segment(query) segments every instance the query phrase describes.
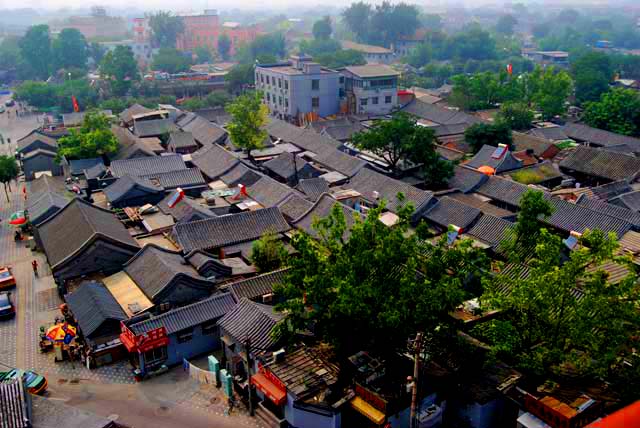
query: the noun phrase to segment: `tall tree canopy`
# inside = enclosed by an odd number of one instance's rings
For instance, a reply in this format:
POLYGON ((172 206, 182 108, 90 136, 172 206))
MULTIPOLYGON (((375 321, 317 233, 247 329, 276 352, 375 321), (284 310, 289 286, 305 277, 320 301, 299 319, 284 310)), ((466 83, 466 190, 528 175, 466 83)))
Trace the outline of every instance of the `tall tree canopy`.
POLYGON ((82 33, 76 29, 67 28, 62 30, 52 44, 52 49, 57 69, 68 69, 73 68, 82 69, 86 68, 89 55, 89 48, 86 40, 82 33))
POLYGON ((518 22, 516 18, 512 15, 508 14, 506 15, 502 15, 498 20, 496 26, 496 32, 506 35, 511 35, 514 33, 514 29, 518 22))
POLYGON ((374 8, 363 2, 353 3, 343 11, 342 17, 347 26, 356 36, 357 40, 361 42, 389 46, 398 41, 401 37, 413 35, 420 26, 419 10, 413 5, 405 3, 392 4, 384 1, 374 8))
POLYGON ((48 78, 51 70, 52 61, 51 42, 49 34, 49 27, 46 25, 37 25, 29 28, 27 32, 20 42, 20 46, 21 56, 29 66, 34 76, 45 81, 48 78))
POLYGON ((591 101, 598 101, 603 93, 607 92, 609 88, 609 84, 613 77, 613 69, 609 55, 599 52, 587 52, 571 63, 571 69, 574 80, 576 101, 580 104, 591 101))
POLYGON ((149 15, 149 24, 152 30, 153 40, 156 45, 161 48, 172 48, 176 47, 176 41, 179 35, 184 32, 184 23, 181 17, 173 15, 171 12, 165 11, 160 11, 149 15))
POLYGON ((453 320, 447 313, 463 301, 465 295, 462 285, 469 275, 486 267, 486 258, 466 240, 450 247, 444 237, 434 245, 421 243, 415 234, 408 234, 409 222, 413 207, 407 205, 399 211, 400 221, 393 227, 387 227, 378 219, 383 207, 369 211, 365 219, 358 217, 346 218, 338 203, 328 217, 316 220, 314 227, 318 241, 305 233, 297 233, 291 242, 299 255, 291 260, 291 269, 283 284, 275 288, 275 293, 285 301, 278 308, 288 310, 287 321, 281 327, 282 334, 311 329, 319 338, 334 345, 339 355, 346 356, 361 350, 367 350, 379 355, 388 355, 406 347, 406 339, 420 330, 429 335, 435 335, 437 331, 450 333, 453 320))
POLYGON ((59 142, 58 159, 65 157, 69 159, 81 159, 115 155, 120 147, 117 139, 111 131, 109 120, 105 115, 99 112, 88 112, 85 116, 82 126, 78 129, 72 129, 69 135, 61 138, 59 142))
POLYGON ((242 95, 237 98, 226 107, 227 112, 231 115, 231 119, 226 128, 233 144, 238 147, 244 150, 252 161, 251 152, 253 150, 262 148, 264 140, 268 137, 267 132, 263 129, 267 121, 268 107, 262 103, 262 94, 257 91, 255 92, 242 95))
POLYGON ((227 33, 223 33, 218 37, 217 46, 218 53, 222 60, 228 60, 230 55, 231 45, 231 40, 227 33))
POLYGON ((322 18, 323 19, 318 20, 314 23, 312 31, 315 39, 322 40, 326 40, 330 38, 333 30, 331 22, 331 18, 327 15, 322 18))
POLYGON ((158 70, 173 74, 173 73, 184 72, 190 70, 191 60, 180 51, 174 48, 161 48, 153 58, 152 66, 154 70, 158 70))
POLYGON ((625 135, 636 136, 640 137, 640 96, 637 91, 631 89, 615 88, 602 95, 600 101, 587 103, 585 109, 583 116, 583 120, 591 126, 625 135))
POLYGON ((208 63, 212 61, 213 57, 211 52, 208 47, 202 46, 200 46, 195 49, 196 58, 198 63, 208 63))
POLYGON ((496 122, 498 123, 488 124, 481 123, 475 124, 466 129, 465 134, 465 140, 471 147, 474 152, 478 152, 484 145, 497 146, 500 144, 504 144, 510 147, 513 143, 511 128, 505 122, 496 122))
POLYGON ((501 106, 496 120, 504 122, 513 130, 526 130, 531 128, 534 117, 534 114, 530 107, 525 103, 521 102, 505 102, 501 106))
POLYGON ((4 155, 0 155, 0 180, 3 184, 7 201, 10 202, 8 190, 10 190, 10 185, 11 181, 16 180, 19 172, 18 164, 15 158, 16 157, 4 155))
POLYGON ((369 32, 371 30, 370 25, 370 20, 372 12, 372 7, 368 4, 362 1, 355 3, 353 3, 342 12, 342 17, 347 26, 355 35, 357 40, 364 43, 368 42, 369 32))
POLYGON ((120 96, 125 95, 130 88, 132 81, 136 81, 140 78, 136 62, 132 51, 129 47, 123 46, 117 46, 114 50, 109 52, 104 56, 100 65, 100 73, 109 81, 112 94, 120 96))

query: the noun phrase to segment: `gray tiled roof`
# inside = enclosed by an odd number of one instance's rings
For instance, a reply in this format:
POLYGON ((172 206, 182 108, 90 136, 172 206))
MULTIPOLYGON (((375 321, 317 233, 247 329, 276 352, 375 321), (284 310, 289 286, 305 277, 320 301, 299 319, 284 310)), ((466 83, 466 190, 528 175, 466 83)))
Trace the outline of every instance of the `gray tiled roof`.
POLYGON ((410 202, 412 203, 417 213, 421 212, 427 205, 433 196, 432 192, 423 191, 403 182, 389 177, 366 168, 362 168, 350 181, 349 184, 344 186, 357 191, 367 200, 375 204, 376 200, 373 193, 376 190, 379 194, 379 200, 384 199, 387 203, 386 207, 390 211, 394 212, 399 208, 400 204, 397 199, 397 194, 401 192, 405 197, 405 203, 410 202))
POLYGON ((193 266, 185 262, 184 258, 179 252, 175 252, 150 244, 141 249, 134 257, 127 262, 123 269, 139 287, 149 299, 153 300, 157 296, 179 276, 187 277, 190 282, 205 288, 212 286, 214 284, 200 276, 193 266))
POLYGON ((121 222, 117 219, 113 213, 93 205, 79 198, 75 198, 64 208, 38 226, 38 233, 51 267, 53 267, 69 259, 73 256, 87 244, 98 237, 106 238, 132 250, 138 249, 138 245, 121 222))
POLYGON ((157 328, 163 327, 167 330, 167 334, 171 334, 214 320, 223 316, 233 309, 236 306, 233 297, 228 293, 220 293, 203 300, 179 308, 173 309, 167 312, 136 323, 129 326, 129 328, 135 335, 140 335, 157 328))
POLYGON ((433 130, 436 137, 440 137, 465 134, 464 133, 469 126, 472 124, 463 122, 464 123, 443 124, 429 127, 429 129, 433 130))
POLYGON ((173 229, 172 235, 185 253, 194 250, 203 250, 214 249, 226 246, 254 240, 259 238, 267 232, 272 231, 276 233, 286 232, 290 227, 278 209, 274 207, 208 219, 176 224, 173 229))
POLYGON ((97 164, 93 166, 84 170, 83 172, 87 180, 96 179, 101 177, 106 173, 107 169, 104 164, 97 164))
POLYGON ((337 171, 348 177, 352 177, 367 164, 364 160, 358 158, 347 154, 338 150, 327 150, 313 158, 314 161, 332 170, 337 171))
POLYGON ((39 142, 49 147, 52 152, 57 152, 58 145, 56 140, 46 135, 40 133, 36 131, 33 131, 26 136, 18 140, 17 151, 23 154, 25 151, 29 151, 31 145, 35 143, 39 142))
POLYGON ((360 213, 336 200, 328 194, 323 194, 313 206, 313 207, 304 213, 304 215, 298 218, 292 223, 295 227, 297 229, 304 231, 314 237, 318 237, 318 234, 313 226, 316 220, 325 218, 330 215, 336 204, 342 211, 346 221, 347 229, 343 238, 347 239, 351 235, 349 231, 355 220, 354 218, 361 215, 360 213))
POLYGON ((476 191, 479 194, 497 201, 504 202, 517 208, 520 204, 520 199, 525 192, 531 188, 526 185, 521 184, 514 181, 494 176, 490 176, 489 179, 479 186, 476 191))
POLYGON ((217 259, 202 251, 196 250, 186 255, 185 258, 200 274, 204 276, 203 272, 212 270, 217 274, 224 277, 228 277, 233 275, 233 268, 226 265, 219 259, 217 259))
POLYGON ((121 321, 127 319, 127 316, 111 293, 109 291, 104 284, 97 282, 90 282, 83 284, 72 293, 65 295, 65 300, 78 323, 82 332, 86 336, 91 336, 105 321, 110 320, 121 321))
POLYGON ((429 221, 443 228, 447 228, 450 224, 465 229, 470 225, 482 214, 480 210, 451 198, 445 196, 439 199, 435 205, 425 213, 423 217, 429 221))
MULTIPOLYGON (((389 65, 383 64, 365 64, 367 65, 355 66, 347 66, 345 69, 356 76, 363 78, 376 77, 391 77, 398 76, 401 74, 389 65)), ((359 46, 366 46, 372 48, 376 52, 382 52, 386 53, 390 51, 383 47, 355 44, 359 46)), ((353 49, 349 46, 354 46, 353 42, 343 42, 343 47, 346 49, 353 49)), ((357 49, 359 48, 355 47, 353 48, 357 49)))
POLYGON ((174 196, 171 192, 157 205, 161 212, 164 214, 172 216, 176 222, 192 221, 216 217, 216 215, 210 210, 196 201, 186 196, 171 208, 168 204, 170 199, 174 196))
POLYGON ((489 166, 495 169, 497 174, 499 173, 516 169, 521 168, 523 164, 522 161, 514 157, 510 150, 487 145, 484 145, 466 165, 473 168, 479 168, 482 166, 489 166), (499 158, 493 155, 499 150, 504 150, 504 153, 499 158))
POLYGON ((253 300, 273 292, 273 288, 274 286, 283 282, 287 271, 287 269, 283 269, 264 274, 248 279, 246 279, 231 283, 227 285, 228 289, 236 300, 238 302, 244 298, 247 298, 253 300))
POLYGON ((221 327, 227 333, 238 343, 244 344, 246 339, 250 339, 252 349, 267 351, 271 349, 276 343, 271 333, 274 328, 285 316, 275 312, 273 307, 257 303, 245 298, 244 298, 218 322, 221 327))
POLYGON ((517 132, 512 132, 514 151, 532 150, 534 155, 538 157, 543 156, 541 155, 550 148, 551 148, 553 144, 547 140, 537 137, 534 135, 517 132))
POLYGON ((640 213, 621 206, 608 203, 604 201, 583 196, 577 200, 577 204, 598 212, 599 212, 618 219, 627 221, 636 227, 640 227, 640 213))
POLYGON ((454 175, 448 180, 448 187, 452 189, 457 189, 465 193, 471 192, 488 180, 488 176, 476 170, 462 166, 456 166, 454 169, 454 175))
POLYGON ((250 198, 256 201, 265 207, 272 207, 276 206, 291 194, 298 194, 298 192, 291 188, 267 176, 262 176, 259 180, 252 184, 247 186, 246 191, 250 198))
POLYGON ((221 141, 225 138, 227 133, 223 128, 197 115, 195 118, 185 125, 181 127, 184 132, 191 132, 196 141, 197 141, 204 146, 214 144, 221 141))
POLYGON ((603 200, 607 200, 626 193, 633 191, 627 180, 619 180, 599 186, 595 187, 591 189, 594 195, 603 200))
POLYGON ((631 229, 632 225, 628 222, 590 209, 583 206, 574 204, 557 198, 550 198, 549 201, 554 207, 554 211, 551 216, 543 221, 543 222, 563 231, 567 233, 574 231, 582 233, 587 229, 593 230, 600 229, 606 233, 613 232, 619 237, 631 229))
POLYGON ((568 156, 559 163, 560 167, 564 169, 577 172, 596 177, 612 180, 631 179, 636 177, 640 171, 640 158, 630 155, 605 150, 579 146, 568 156))
POLYGON ((170 154, 172 155, 144 157, 129 159, 116 160, 111 163, 110 169, 114 177, 120 177, 126 174, 133 176, 142 176, 151 174, 155 174, 173 171, 183 170, 187 168, 183 160, 181 155, 175 154, 170 154))
POLYGON ((99 158, 94 158, 71 160, 69 162, 69 172, 73 175, 80 175, 84 173, 84 170, 91 168, 97 165, 104 164, 102 158, 98 157, 99 158))
POLYGON ((228 187, 234 187, 240 184, 247 186, 252 185, 261 179, 263 175, 249 168, 242 163, 238 163, 232 168, 224 174, 218 178, 225 183, 228 187))
POLYGON ((469 125, 483 122, 480 118, 455 110, 445 108, 437 105, 426 103, 416 99, 407 105, 407 106, 402 110, 419 118, 424 119, 437 124, 452 125, 460 124, 464 123, 469 125))
POLYGON ((2 428, 28 428, 32 427, 30 419, 31 413, 30 406, 27 402, 27 393, 24 389, 22 379, 20 377, 12 379, 9 379, 0 383, 0 421, 2 428))
POLYGON ((479 240, 492 247, 495 247, 506 238, 514 223, 505 220, 491 215, 483 215, 474 226, 469 229, 465 234, 469 237, 479 240))
POLYGON ((268 133, 272 138, 281 140, 295 145, 305 150, 318 154, 341 147, 341 143, 328 136, 322 135, 310 129, 300 128, 278 119, 271 118, 265 128, 268 133))
POLYGON ((290 142, 291 143, 301 135, 304 133, 305 129, 293 125, 281 120, 273 118, 269 118, 269 121, 266 126, 265 129, 272 138, 276 139, 280 139, 286 142, 290 142))
POLYGON ((111 184, 103 190, 104 195, 111 204, 116 203, 124 199, 133 191, 156 195, 164 193, 164 187, 156 185, 141 177, 133 177, 129 175, 124 175, 111 184))
POLYGON ((306 198, 312 201, 316 201, 323 193, 329 193, 329 187, 328 183, 324 179, 320 177, 315 177, 317 178, 305 179, 300 180, 296 188, 300 191, 305 194, 306 198))
POLYGON ((202 187, 206 186, 206 182, 202 174, 198 168, 189 168, 180 170, 158 173, 154 173, 142 176, 141 178, 154 183, 162 187, 166 190, 175 189, 179 187, 184 188, 202 187))
POLYGON ((29 220, 32 225, 37 226, 44 221, 65 207, 69 203, 69 199, 58 193, 51 192, 42 194, 36 199, 30 198, 27 205, 27 208, 29 216, 29 220))
POLYGON ((286 152, 262 164, 262 166, 276 175, 286 180, 287 180, 295 176, 296 172, 301 173, 299 172, 309 164, 305 160, 293 153, 286 152))
POLYGON ((551 141, 560 141, 569 139, 569 136, 565 132, 563 127, 559 126, 551 126, 553 127, 538 128, 534 128, 527 133, 536 137, 551 141))
POLYGON ((145 107, 137 103, 130 106, 119 114, 119 119, 126 123, 129 123, 133 121, 133 116, 150 112, 152 110, 145 107))
POLYGON ((56 157, 56 153, 53 151, 51 151, 43 149, 37 149, 32 151, 31 151, 26 154, 22 157, 23 161, 26 161, 32 158, 43 156, 47 157, 54 158, 56 157))
POLYGON ((176 130, 177 128, 172 119, 166 118, 168 119, 158 119, 138 121, 134 121, 134 133, 136 136, 144 138, 145 137, 160 136, 176 130))
POLYGON ((198 168, 208 177, 213 180, 217 179, 239 163, 239 159, 227 150, 215 144, 205 147, 192 154, 192 163, 198 168))
POLYGON ((300 217, 310 209, 313 205, 313 203, 305 199, 301 196, 297 194, 291 194, 278 204, 278 207, 284 216, 290 221, 294 221, 300 217))
POLYGON ((568 123, 562 127, 564 132, 571 138, 577 141, 582 141, 605 147, 623 145, 630 147, 632 152, 636 152, 640 151, 640 139, 611 132, 591 127, 584 124, 574 123, 568 123))
POLYGON ((113 124, 110 129, 118 140, 120 146, 118 152, 113 159, 128 159, 133 157, 137 157, 141 155, 146 156, 153 156, 155 155, 154 151, 150 149, 143 139, 135 135, 128 129, 113 124))
POLYGON ((196 142, 192 133, 184 131, 175 131, 170 133, 168 143, 169 146, 175 149, 184 148, 190 148, 198 146, 196 142))
POLYGON ((630 191, 632 192, 625 193, 618 196, 609 200, 610 203, 623 207, 627 208, 636 212, 640 212, 640 191, 630 191))

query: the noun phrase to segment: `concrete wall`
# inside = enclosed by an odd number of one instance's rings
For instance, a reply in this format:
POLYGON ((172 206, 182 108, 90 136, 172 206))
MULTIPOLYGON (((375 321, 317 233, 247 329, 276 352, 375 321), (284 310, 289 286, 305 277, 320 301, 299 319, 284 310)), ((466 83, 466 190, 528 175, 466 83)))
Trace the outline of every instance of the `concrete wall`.
POLYGON ((24 159, 22 162, 22 167, 27 181, 34 180, 36 172, 49 171, 55 176, 59 176, 63 174, 63 167, 55 162, 54 157, 50 157, 45 155, 39 155, 28 159, 24 159))
POLYGON ((298 405, 294 404, 295 401, 291 394, 287 394, 287 401, 284 410, 285 418, 289 424, 296 428, 341 428, 341 414, 332 412, 329 410, 321 409, 314 406, 298 405))
POLYGON ((504 400, 499 398, 484 404, 480 404, 476 403, 459 408, 457 413, 462 420, 467 420, 470 428, 491 428, 499 425, 503 418, 504 407, 504 400))
POLYGON ((387 114, 397 107, 398 103, 397 90, 397 85, 396 87, 377 90, 360 88, 354 88, 353 92, 356 98, 356 113, 375 115, 382 115, 387 114), (367 98, 367 105, 362 105, 361 102, 363 98, 367 98), (387 96, 391 96, 391 103, 386 103, 385 101, 387 96), (378 98, 378 104, 374 104, 374 98, 378 98))

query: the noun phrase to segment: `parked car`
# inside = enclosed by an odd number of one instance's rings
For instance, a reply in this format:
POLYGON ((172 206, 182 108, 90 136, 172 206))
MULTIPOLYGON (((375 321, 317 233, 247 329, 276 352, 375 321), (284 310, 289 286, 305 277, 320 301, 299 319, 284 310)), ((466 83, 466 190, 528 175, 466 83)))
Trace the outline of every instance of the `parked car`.
POLYGON ((5 289, 11 288, 16 286, 16 282, 15 278, 12 273, 11 268, 7 266, 0 266, 0 290, 5 289))
POLYGON ((5 106, 1 106, 0 104, 0 114, 5 112, 6 111, 4 107, 5 106))
POLYGON ((15 308, 11 300, 11 293, 7 292, 2 292, 0 295, 0 319, 9 319, 15 317, 15 308))
POLYGON ((15 101, 12 99, 8 99, 10 100, 5 101, 5 106, 7 107, 11 107, 15 105, 15 101))
POLYGON ((33 394, 43 394, 46 390, 48 386, 48 383, 45 377, 29 370, 26 371, 18 369, 13 369, 6 372, 0 372, 0 384, 21 377, 28 391, 33 394))

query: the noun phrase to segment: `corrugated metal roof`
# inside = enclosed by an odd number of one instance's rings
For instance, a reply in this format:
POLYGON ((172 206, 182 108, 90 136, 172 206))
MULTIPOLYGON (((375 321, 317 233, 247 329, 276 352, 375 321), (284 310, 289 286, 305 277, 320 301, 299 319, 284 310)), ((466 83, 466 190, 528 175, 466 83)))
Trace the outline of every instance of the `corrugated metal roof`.
POLYGON ((612 180, 632 179, 636 177, 640 171, 640 158, 628 154, 615 152, 601 149, 579 146, 568 156, 560 162, 559 166, 567 170, 574 171, 587 175, 612 180))
POLYGON ((20 377, 15 379, 9 380, 0 384, 0 426, 3 428, 31 428, 31 423, 30 416, 26 399, 26 393, 23 388, 22 380, 20 377))

